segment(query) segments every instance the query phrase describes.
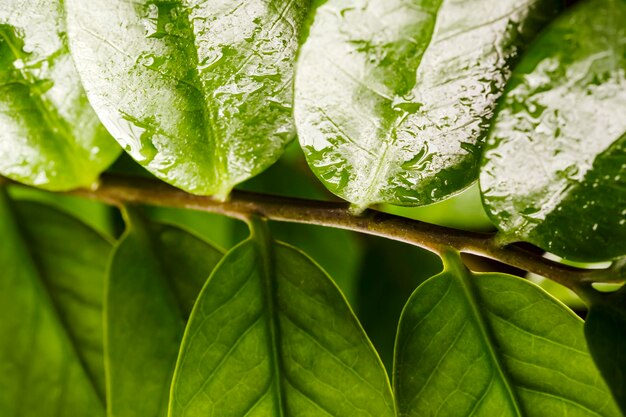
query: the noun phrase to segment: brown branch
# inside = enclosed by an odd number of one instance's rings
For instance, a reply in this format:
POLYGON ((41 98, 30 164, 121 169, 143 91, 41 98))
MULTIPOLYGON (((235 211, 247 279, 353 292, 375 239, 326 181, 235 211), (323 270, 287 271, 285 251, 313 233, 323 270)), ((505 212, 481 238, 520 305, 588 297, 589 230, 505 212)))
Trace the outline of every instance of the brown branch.
POLYGON ((277 196, 234 190, 227 202, 220 202, 210 197, 192 195, 161 182, 150 179, 112 175, 104 175, 96 187, 71 191, 66 193, 98 200, 113 205, 137 204, 189 209, 219 214, 246 221, 251 215, 259 215, 274 221, 309 224, 348 230, 387 238, 407 243, 438 253, 450 246, 460 251, 485 257, 546 277, 576 291, 592 282, 611 282, 623 279, 614 269, 596 270, 579 269, 549 260, 515 245, 501 246, 497 244, 493 234, 470 232, 435 225, 373 210, 367 210, 358 217, 350 213, 348 204, 277 196))

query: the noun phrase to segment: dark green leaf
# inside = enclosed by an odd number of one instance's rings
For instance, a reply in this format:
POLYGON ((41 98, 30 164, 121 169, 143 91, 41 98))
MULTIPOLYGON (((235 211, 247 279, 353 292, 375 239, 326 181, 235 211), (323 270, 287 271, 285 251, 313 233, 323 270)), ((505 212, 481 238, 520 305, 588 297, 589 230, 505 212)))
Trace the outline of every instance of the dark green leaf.
POLYGON ((255 0, 242 2, 189 0, 138 0, 67 0, 69 35, 72 51, 91 101, 107 128, 134 158, 159 178, 192 193, 216 195, 225 199, 233 186, 257 174, 277 160, 283 148, 295 135, 291 115, 291 83, 293 62, 301 23, 308 9, 308 0, 281 1, 255 0))
POLYGON ((105 415, 104 394, 102 309, 105 268, 111 244, 86 226, 63 213, 39 204, 25 202, 11 203, 4 192, 0 190, 0 315, 0 363, 2 367, 0 374, 0 416, 38 417, 52 415, 80 417, 100 417, 105 415))
POLYGON ((202 291, 187 327, 175 375, 170 406, 170 417, 249 416, 345 416, 394 417, 394 405, 386 374, 374 350, 340 292, 325 273, 309 257, 289 246, 271 242, 265 224, 254 219, 253 236, 233 249, 216 269, 202 291))
POLYGON ((205 242, 186 232, 175 227, 149 223, 133 210, 127 210, 128 229, 115 251, 110 266, 106 302, 106 360, 110 415, 117 417, 158 417, 166 415, 168 398, 171 379, 185 324, 200 289, 221 257, 221 253, 205 242))
POLYGON ((396 349, 394 385, 401 416, 434 416, 459 417, 479 416, 522 417, 621 416, 588 352, 584 338, 582 321, 563 305, 526 280, 502 274, 472 274, 466 269, 457 253, 444 253, 444 272, 421 285, 411 297, 402 315, 396 349))
POLYGON ((626 288, 618 292, 604 297, 598 296, 593 299, 585 326, 585 333, 590 351, 605 380, 611 389, 617 402, 626 415, 626 288))
POLYGON ((79 83, 78 75, 67 49, 62 4, 61 0, 4 0, 0 7, 0 174, 30 185, 53 190, 65 190, 81 186, 91 186, 98 176, 119 154, 119 148, 99 122, 91 108, 79 83))
POLYGON ((510 73, 510 64, 519 51, 558 9, 559 0, 479 0, 448 2, 440 0, 418 0, 409 2, 402 0, 369 1, 363 0, 318 0, 315 15, 308 28, 308 36, 302 46, 296 72, 295 91, 295 118, 301 144, 315 173, 332 192, 353 203, 359 209, 381 202, 406 205, 423 205, 443 199, 466 187, 476 179, 482 141, 497 100, 510 73))
POLYGON ((622 0, 585 0, 553 24, 538 40, 518 67, 509 85, 488 140, 480 181, 486 209, 507 240, 525 240, 567 259, 586 261, 608 260, 626 253, 626 3, 622 0))

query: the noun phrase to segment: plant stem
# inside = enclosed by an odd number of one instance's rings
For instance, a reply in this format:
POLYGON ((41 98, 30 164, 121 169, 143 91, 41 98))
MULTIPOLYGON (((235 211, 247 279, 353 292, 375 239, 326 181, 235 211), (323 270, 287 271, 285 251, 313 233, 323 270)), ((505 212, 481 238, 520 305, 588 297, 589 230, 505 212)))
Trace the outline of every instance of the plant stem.
MULTIPOLYGON (((227 202, 220 202, 210 197, 192 195, 156 180, 134 177, 105 174, 95 187, 74 190, 64 193, 97 200, 116 206, 137 204, 189 209, 219 214, 246 221, 253 215, 261 216, 274 221, 309 224, 348 230, 387 238, 414 245, 440 254, 449 246, 461 252, 486 257, 550 279, 576 291, 592 282, 620 282, 624 277, 612 268, 600 270, 585 270, 555 262, 513 244, 505 246, 498 245, 494 234, 470 232, 431 224, 369 209, 358 216, 351 214, 348 203, 329 202, 277 196, 234 190, 227 202)), ((0 178, 0 185, 11 181, 0 178)))

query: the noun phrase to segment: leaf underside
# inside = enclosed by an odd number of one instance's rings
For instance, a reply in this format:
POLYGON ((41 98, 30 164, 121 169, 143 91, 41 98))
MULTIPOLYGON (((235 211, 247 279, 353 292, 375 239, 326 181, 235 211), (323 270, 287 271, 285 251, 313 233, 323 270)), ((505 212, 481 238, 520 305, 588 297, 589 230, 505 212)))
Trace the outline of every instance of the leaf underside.
POLYGON ((362 208, 377 203, 424 205, 446 198, 468 186, 476 179, 482 141, 497 100, 510 74, 510 65, 520 50, 559 8, 559 2, 536 0, 482 0, 460 1, 438 0, 390 0, 375 2, 363 0, 320 0, 306 30, 307 36, 300 50, 295 79, 295 117, 300 141, 314 172, 332 192, 362 208))
POLYGON ((98 176, 120 153, 119 147, 102 126, 88 103, 66 43, 62 2, 58 0, 3 0, 0 9, 0 174, 20 182, 51 190, 65 190, 93 184, 98 176))
POLYGON ((0 375, 0 415, 7 416, 36 417, 55 415, 83 417, 105 416, 102 330, 102 311, 104 279, 107 257, 112 245, 95 232, 69 216, 46 206, 24 202, 14 203, 9 201, 4 191, 0 190, 0 315, 0 361, 2 368, 0 375))
POLYGON ((485 207, 493 221, 510 240, 528 241, 563 258, 582 261, 603 261, 626 254, 626 116, 626 3, 622 0, 585 0, 570 10, 543 33, 516 69, 501 104, 486 146, 480 181, 485 207))
POLYGON ((564 306, 528 281, 501 274, 471 274, 455 252, 444 255, 445 271, 419 287, 408 302, 401 319, 397 340, 394 385, 400 416, 440 416, 452 417, 483 416, 522 417, 621 416, 588 352, 584 338, 582 321, 564 306))
POLYGON ((185 334, 175 375, 170 406, 170 417, 196 417, 222 416, 225 410, 229 410, 229 416, 346 416, 393 417, 394 409, 390 387, 382 364, 338 289, 319 267, 304 254, 291 247, 271 242, 263 225, 255 225, 253 237, 234 248, 217 267, 203 290, 195 307, 185 334))
POLYGON ((308 8, 308 0, 254 0, 242 2, 196 0, 184 1, 67 0, 69 35, 72 52, 91 102, 107 128, 133 158, 159 178, 191 193, 226 197, 233 186, 259 173, 277 160, 286 144, 293 139, 294 131, 291 115, 291 84, 293 63, 300 27, 308 8))

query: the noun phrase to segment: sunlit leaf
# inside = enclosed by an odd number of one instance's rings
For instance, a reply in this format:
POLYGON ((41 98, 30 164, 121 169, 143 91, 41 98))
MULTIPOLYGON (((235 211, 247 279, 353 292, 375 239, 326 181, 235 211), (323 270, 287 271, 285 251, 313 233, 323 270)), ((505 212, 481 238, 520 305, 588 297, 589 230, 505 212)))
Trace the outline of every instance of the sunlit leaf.
POLYGON ((300 142, 315 173, 332 192, 353 203, 360 209, 376 203, 390 203, 406 205, 425 205, 445 198, 466 187, 476 179, 481 145, 496 103, 510 74, 510 66, 518 53, 558 10, 561 2, 549 0, 472 0, 464 1, 420 0, 414 1, 318 0, 298 60, 295 83, 295 116, 300 142))
POLYGON ((622 0, 584 0, 551 26, 537 41, 517 68, 509 85, 488 140, 480 180, 485 207, 507 240, 525 240, 566 259, 589 261, 608 260, 626 253, 626 3, 622 0))
POLYGON ((106 300, 106 360, 110 415, 117 417, 160 417, 166 415, 170 385, 176 359, 185 324, 200 289, 221 257, 221 253, 205 242, 191 234, 175 227, 146 222, 137 211, 127 209, 127 231, 115 250, 109 270, 106 300))
POLYGON ((233 186, 257 174, 277 160, 283 148, 295 136, 291 114, 291 84, 293 63, 300 27, 308 8, 308 0, 280 1, 255 0, 241 2, 188 0, 161 1, 155 0, 66 0, 70 44, 89 97, 104 124, 131 156, 158 177, 189 192, 225 198, 233 186))
POLYGON ((466 269, 457 253, 444 253, 445 271, 422 284, 411 297, 402 315, 397 342, 394 381, 400 416, 498 417, 573 417, 621 416, 589 354, 584 337, 582 321, 563 305, 526 280, 502 274, 473 274, 466 269))
POLYGON ((80 85, 79 78, 67 48, 62 4, 61 0, 3 0, 0 4, 0 174, 30 185, 53 190, 62 190, 91 185, 100 173, 116 158, 120 151, 119 147, 102 126, 92 110, 80 85))
POLYGON ((255 219, 252 237, 234 248, 219 265, 205 286, 193 311, 183 342, 172 389, 170 417, 250 416, 345 416, 394 417, 394 405, 386 374, 372 346, 337 288, 323 271, 306 255, 289 246, 272 242, 263 223, 255 219))
POLYGON ((4 191, 0 190, 0 362, 0 416, 38 417, 51 415, 85 417, 101 417, 105 415, 104 392, 102 308, 104 279, 107 259, 112 245, 95 232, 69 216, 51 208, 35 203, 9 201, 4 191))

